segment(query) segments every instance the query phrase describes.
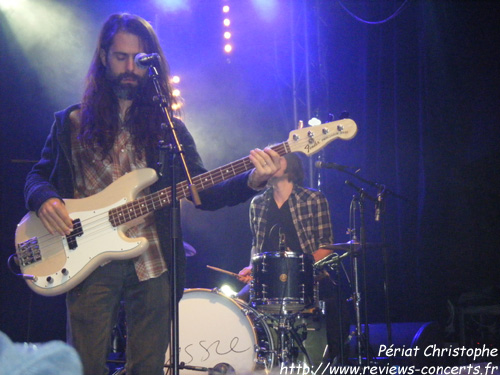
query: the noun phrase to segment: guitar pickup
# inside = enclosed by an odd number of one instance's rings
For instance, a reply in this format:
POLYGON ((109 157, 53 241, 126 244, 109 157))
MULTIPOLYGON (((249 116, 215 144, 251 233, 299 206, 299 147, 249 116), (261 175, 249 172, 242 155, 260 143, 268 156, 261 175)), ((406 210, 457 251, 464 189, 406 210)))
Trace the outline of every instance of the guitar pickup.
POLYGON ((75 250, 78 246, 76 238, 79 237, 83 235, 83 231, 80 219, 76 219, 74 220, 73 221, 73 230, 70 234, 66 236, 67 243, 70 250, 75 250))

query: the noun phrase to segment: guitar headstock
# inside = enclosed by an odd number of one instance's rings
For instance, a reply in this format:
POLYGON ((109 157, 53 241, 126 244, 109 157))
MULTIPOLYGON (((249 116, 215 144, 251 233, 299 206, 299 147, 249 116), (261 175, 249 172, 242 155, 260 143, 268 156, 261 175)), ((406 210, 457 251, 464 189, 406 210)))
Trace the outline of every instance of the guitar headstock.
POLYGON ((309 156, 319 151, 332 141, 339 138, 345 140, 350 140, 357 134, 357 124, 351 119, 343 119, 311 127, 308 127, 292 131, 289 134, 288 144, 291 152, 301 152, 309 156))

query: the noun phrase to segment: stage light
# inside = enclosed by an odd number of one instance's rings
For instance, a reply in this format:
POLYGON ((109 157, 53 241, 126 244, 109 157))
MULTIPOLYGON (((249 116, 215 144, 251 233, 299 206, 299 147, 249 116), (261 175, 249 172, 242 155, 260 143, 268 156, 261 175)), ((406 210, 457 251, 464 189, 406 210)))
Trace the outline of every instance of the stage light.
POLYGON ((226 284, 225 284, 221 286, 220 291, 221 292, 228 297, 230 297, 231 298, 236 296, 238 294, 232 288, 232 287, 226 284))
POLYGON ((253 3, 256 10, 259 14, 261 18, 267 21, 271 21, 276 18, 276 17, 278 13, 278 1, 276 0, 252 0, 253 3))
POLYGON ((190 9, 188 0, 155 0, 156 5, 160 8, 167 12, 173 12, 189 10, 190 9))
POLYGON ((180 95, 180 91, 179 89, 175 89, 172 91, 172 95, 175 97, 179 97, 180 95))
POLYGON ((85 75, 88 65, 89 58, 92 54, 95 36, 88 31, 92 29, 91 23, 86 20, 86 14, 81 11, 77 11, 65 2, 47 0, 43 1, 33 0, 0 0, 0 6, 6 23, 2 27, 9 28, 21 50, 24 63, 22 68, 35 70, 42 85, 47 94, 53 99, 56 105, 68 105, 68 101, 77 101, 83 84, 81 77, 85 75))
POLYGON ((25 0, 0 0, 0 10, 3 11, 8 11, 23 8, 25 7, 27 1, 25 0))
MULTIPOLYGON (((224 52, 228 54, 232 52, 233 47, 231 44, 227 43, 224 46, 224 52)), ((225 40, 229 40, 231 38, 232 34, 230 29, 225 31, 224 30, 223 36, 225 40)), ((228 29, 231 24, 231 23, 230 19, 226 17, 223 21, 224 26, 228 29)), ((224 5, 222 9, 223 13, 229 13, 229 7, 228 5, 224 5)))
POLYGON ((180 77, 176 75, 171 78, 172 83, 178 84, 180 81, 180 77))
POLYGON ((315 117, 311 118, 308 122, 308 125, 311 126, 316 126, 321 125, 322 121, 315 117))

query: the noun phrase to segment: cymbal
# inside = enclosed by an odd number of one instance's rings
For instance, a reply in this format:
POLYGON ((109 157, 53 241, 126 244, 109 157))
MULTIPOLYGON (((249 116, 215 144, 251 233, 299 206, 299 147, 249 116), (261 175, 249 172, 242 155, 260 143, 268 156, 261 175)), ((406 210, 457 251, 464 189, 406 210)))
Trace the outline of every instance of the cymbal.
POLYGON ((334 244, 324 245, 320 248, 323 248, 329 250, 334 250, 332 251, 340 250, 344 251, 357 250, 361 248, 361 244, 359 242, 351 240, 345 243, 338 243, 334 244))
POLYGON ((188 257, 193 256, 197 253, 194 247, 188 243, 184 241, 183 242, 184 249, 185 251, 185 255, 188 257))
MULTIPOLYGON (((340 243, 325 245, 321 247, 328 250, 338 251, 336 250, 349 251, 353 250, 355 251, 359 250, 361 248, 361 244, 359 242, 351 240, 345 243, 340 243)), ((382 243, 366 243, 366 248, 369 249, 375 249, 382 248, 384 244, 382 243)))

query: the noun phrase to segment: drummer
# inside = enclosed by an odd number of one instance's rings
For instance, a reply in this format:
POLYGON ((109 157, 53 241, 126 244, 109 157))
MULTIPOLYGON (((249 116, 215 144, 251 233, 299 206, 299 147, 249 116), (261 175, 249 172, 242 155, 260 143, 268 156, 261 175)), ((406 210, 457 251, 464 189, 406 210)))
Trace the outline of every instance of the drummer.
MULTIPOLYGON (((280 158, 281 167, 269 180, 266 189, 252 200, 250 207, 250 225, 253 237, 252 241, 251 260, 255 254, 266 252, 276 252, 282 250, 283 241, 286 245, 286 250, 300 254, 312 254, 315 261, 320 260, 332 252, 332 251, 322 247, 333 243, 333 235, 328 202, 322 192, 309 188, 303 187, 304 174, 301 160, 297 154, 290 153, 280 158)), ((252 264, 239 272, 239 280, 246 283, 250 282, 252 264)))
MULTIPOLYGON (((250 225, 253 237, 250 260, 257 254, 267 252, 289 251, 299 254, 312 254, 315 262, 323 258, 333 251, 323 247, 333 243, 333 233, 328 202, 324 195, 318 190, 303 187, 304 175, 302 163, 298 155, 294 153, 290 153, 280 158, 281 167, 269 180, 264 191, 253 198, 250 207, 250 225)), ((333 302, 327 305, 327 311, 330 329, 334 331, 327 335, 339 337, 337 320, 338 312, 332 297, 333 302)), ((239 273, 239 280, 248 284, 252 279, 252 263, 247 267, 243 268, 239 273)), ((338 344, 330 342, 330 349, 338 353, 338 344)), ((239 294, 249 289, 249 284, 239 294)))

